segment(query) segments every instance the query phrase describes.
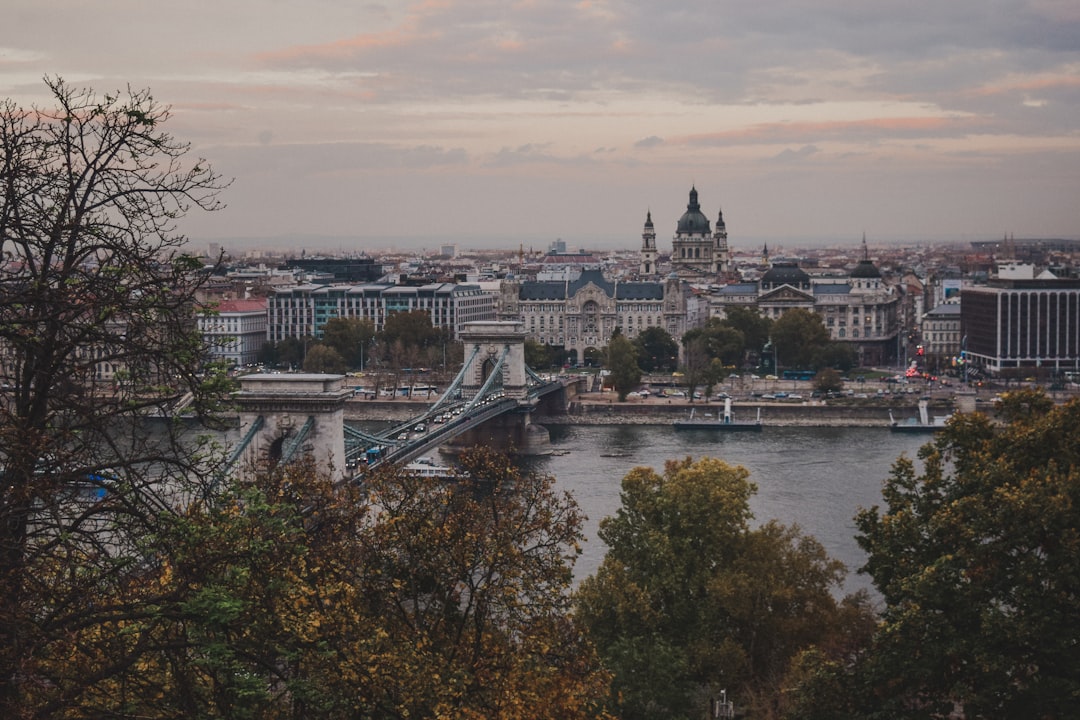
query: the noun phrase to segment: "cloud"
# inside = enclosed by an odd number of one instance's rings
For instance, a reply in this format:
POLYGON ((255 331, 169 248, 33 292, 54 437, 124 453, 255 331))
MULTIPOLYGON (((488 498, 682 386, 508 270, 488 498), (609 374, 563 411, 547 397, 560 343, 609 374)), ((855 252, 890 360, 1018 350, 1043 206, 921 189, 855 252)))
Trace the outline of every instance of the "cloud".
POLYGON ((954 136, 970 132, 984 122, 980 117, 955 117, 925 116, 921 117, 885 117, 854 120, 804 121, 777 123, 764 123, 724 132, 694 135, 669 141, 696 146, 723 146, 753 144, 768 144, 836 140, 848 142, 875 142, 889 138, 935 137, 954 136))
POLYGON ((663 144, 665 142, 660 136, 652 135, 637 141, 634 145, 634 147, 641 148, 649 148, 658 146, 663 144))
POLYGON ((786 149, 769 159, 770 162, 789 163, 796 162, 800 162, 820 152, 819 148, 813 145, 806 145, 796 150, 786 149))

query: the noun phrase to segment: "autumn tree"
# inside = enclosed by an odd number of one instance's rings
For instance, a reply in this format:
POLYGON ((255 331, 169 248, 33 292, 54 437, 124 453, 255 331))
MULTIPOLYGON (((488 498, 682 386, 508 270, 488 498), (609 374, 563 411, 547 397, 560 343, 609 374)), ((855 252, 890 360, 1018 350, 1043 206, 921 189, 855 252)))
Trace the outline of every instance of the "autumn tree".
POLYGON ((323 343, 335 350, 349 367, 363 368, 366 356, 370 354, 370 345, 376 334, 376 330, 373 322, 367 319, 357 318, 339 318, 329 319, 322 327, 323 343))
POLYGON ((723 689, 762 718, 778 709, 788 663, 801 651, 833 636, 844 614, 831 594, 843 576, 843 566, 828 557, 819 542, 775 521, 753 529, 749 501, 755 490, 746 470, 713 458, 689 459, 667 462, 662 474, 645 467, 633 469, 622 481, 621 505, 616 514, 601 521, 599 535, 609 549, 597 573, 581 583, 576 607, 613 676, 613 701, 622 719, 705 717, 709 700, 723 689))
POLYGON ((884 507, 864 510, 857 516, 858 541, 868 554, 866 568, 885 603, 880 630, 854 675, 860 692, 853 709, 895 716, 949 714, 957 703, 967 718, 1012 717, 1064 718, 1073 716, 1080 691, 1080 646, 1075 619, 1080 615, 1080 458, 1080 401, 1055 407, 1041 392, 1010 393, 1003 413, 1008 425, 998 426, 981 413, 959 416, 931 443, 920 449, 921 468, 905 457, 895 463, 883 491, 884 507))
POLYGON ((843 389, 843 379, 837 370, 830 368, 825 368, 816 374, 813 381, 814 389, 823 395, 826 394, 838 392, 843 389))
POLYGON ((347 370, 347 365, 343 357, 330 345, 319 343, 309 349, 303 363, 304 372, 341 374, 347 370))
POLYGON ((182 399, 196 415, 214 411, 224 378, 199 372, 208 353, 194 322, 196 293, 207 276, 202 261, 188 255, 176 224, 190 209, 215 210, 224 181, 202 160, 189 157, 189 147, 163 130, 171 114, 144 90, 102 95, 47 78, 54 107, 22 109, 9 100, 0 104, 0 342, 5 390, 0 403, 0 714, 4 717, 48 716, 76 706, 88 686, 141 661, 140 643, 119 641, 90 658, 69 641, 78 632, 114 638, 120 621, 138 613, 145 600, 132 588, 143 560, 145 537, 207 471, 189 446, 180 446, 173 424, 145 422, 146 415, 166 413, 182 399))
MULTIPOLYGON (((361 485, 332 483, 307 461, 283 466, 248 483, 232 485, 211 502, 197 504, 156 534, 170 548, 167 566, 154 567, 161 598, 142 620, 155 648, 140 668, 130 668, 122 678, 128 689, 126 712, 139 716, 318 717, 592 718, 607 689, 607 676, 570 612, 571 571, 581 537, 581 517, 571 497, 555 493, 552 478, 521 474, 505 457, 476 449, 461 458, 467 475, 453 483, 417 476, 393 466, 368 474, 361 485)), ((117 705, 103 705, 97 713, 117 712, 117 705)))
POLYGON ((694 393, 699 385, 706 385, 710 387, 716 381, 712 374, 712 366, 708 346, 708 339, 700 329, 694 329, 683 335, 684 361, 681 367, 689 401, 693 402, 694 393))
POLYGON ((607 348, 606 356, 606 365, 611 374, 611 380, 620 402, 625 401, 627 395, 637 387, 641 380, 641 370, 637 363, 638 354, 630 340, 620 332, 615 332, 612 337, 607 348))

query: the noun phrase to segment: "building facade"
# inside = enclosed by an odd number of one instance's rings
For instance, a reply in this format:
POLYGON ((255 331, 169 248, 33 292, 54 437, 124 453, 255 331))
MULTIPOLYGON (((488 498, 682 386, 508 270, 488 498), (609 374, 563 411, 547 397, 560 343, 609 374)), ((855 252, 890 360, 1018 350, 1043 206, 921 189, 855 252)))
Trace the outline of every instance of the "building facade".
POLYGON ((776 261, 757 283, 733 283, 719 288, 710 295, 710 316, 725 317, 728 308, 735 306, 754 308, 765 317, 776 320, 789 310, 802 308, 820 316, 832 340, 850 345, 854 349, 860 365, 887 365, 896 363, 901 351, 901 329, 902 293, 897 287, 886 284, 878 270, 865 255, 846 278, 813 278, 794 262, 776 261))
POLYGON ((257 362, 259 354, 267 340, 267 303, 265 299, 225 300, 218 303, 214 313, 199 315, 197 319, 199 330, 210 348, 211 358, 234 365, 244 365, 257 362))
POLYGON ((616 329, 631 339, 650 327, 661 327, 677 340, 690 328, 689 323, 705 315, 697 308, 698 299, 683 282, 673 276, 664 281, 619 282, 606 279, 599 269, 583 270, 574 280, 556 281, 518 281, 510 278, 502 283, 498 311, 501 320, 522 320, 528 339, 552 346, 565 348, 573 362, 583 361, 586 350, 598 350, 607 346, 616 329))
POLYGON ((382 284, 352 285, 302 285, 278 290, 268 297, 267 318, 267 338, 276 343, 286 338, 321 337, 323 326, 332 318, 356 318, 370 320, 378 331, 382 330, 388 316, 398 312, 426 311, 434 327, 452 329, 456 338, 466 322, 494 321, 497 295, 470 284, 435 283, 416 287, 382 284))
MULTIPOLYGON (((710 229, 710 222, 701 210, 696 187, 690 189, 688 207, 678 221, 675 234, 672 241, 671 269, 679 278, 695 281, 712 281, 729 276, 732 267, 726 227, 721 210, 718 214, 715 230, 710 229)), ((652 265, 655 273, 655 232, 652 230, 651 211, 647 216, 643 240, 641 267, 644 273, 647 264, 652 265)))
POLYGON ((1080 280, 1043 277, 1027 279, 993 279, 984 286, 964 287, 961 292, 961 325, 966 361, 989 375, 1008 375, 1013 373, 1076 372, 1080 367, 1080 280))
POLYGON ((959 303, 948 303, 939 305, 922 316, 920 326, 920 335, 924 360, 928 369, 937 373, 954 366, 954 359, 959 358, 962 347, 961 310, 959 303))

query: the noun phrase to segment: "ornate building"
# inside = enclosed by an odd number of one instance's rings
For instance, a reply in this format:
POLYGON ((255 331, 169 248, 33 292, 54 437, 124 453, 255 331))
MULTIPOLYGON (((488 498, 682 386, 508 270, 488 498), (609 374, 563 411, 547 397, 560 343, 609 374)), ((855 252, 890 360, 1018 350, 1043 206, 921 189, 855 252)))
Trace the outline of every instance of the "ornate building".
MULTIPOLYGON (((715 231, 710 230, 710 222, 701 210, 696 187, 692 187, 689 194, 689 202, 686 210, 677 223, 676 233, 673 239, 671 256, 672 270, 681 278, 691 280, 715 280, 729 275, 731 271, 731 260, 728 245, 728 237, 722 211, 718 215, 715 231)), ((646 237, 651 227, 651 212, 646 222, 646 231, 642 240, 647 243, 646 237)), ((644 267, 646 251, 643 243, 642 262, 644 267)), ((655 255, 655 241, 652 248, 655 255)))
POLYGON ((574 280, 554 281, 520 281, 509 278, 501 284, 498 315, 501 320, 522 320, 529 339, 566 350, 574 362, 583 361, 587 349, 598 350, 606 346, 616 329, 631 339, 648 328, 660 327, 678 340, 689 329, 702 323, 704 316, 700 302, 678 278, 673 276, 662 282, 619 282, 606 279, 599 269, 583 270, 574 280))
POLYGON ((853 345, 861 365, 880 365, 893 364, 897 361, 901 340, 902 290, 884 282, 880 272, 868 258, 864 242, 864 256, 847 277, 813 278, 795 263, 788 261, 775 261, 757 283, 735 283, 724 286, 710 296, 710 315, 724 317, 728 308, 734 306, 753 307, 763 315, 775 320, 791 309, 802 308, 818 314, 828 330, 832 340, 853 345))

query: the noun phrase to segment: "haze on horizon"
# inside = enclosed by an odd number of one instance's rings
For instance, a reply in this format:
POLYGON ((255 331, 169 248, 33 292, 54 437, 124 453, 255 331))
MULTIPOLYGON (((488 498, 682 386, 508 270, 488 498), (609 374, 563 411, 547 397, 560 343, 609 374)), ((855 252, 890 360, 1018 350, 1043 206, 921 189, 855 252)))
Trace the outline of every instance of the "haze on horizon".
POLYGON ((815 0, 648 2, 643 0, 342 2, 273 3, 251 0, 165 4, 117 0, 8 0, 0 33, 0 95, 23 105, 50 104, 41 78, 48 74, 102 92, 147 87, 175 112, 167 129, 235 183, 225 194, 226 211, 188 216, 181 229, 195 240, 250 238, 339 238, 349 252, 392 243, 435 249, 440 243, 541 247, 560 237, 571 247, 637 249, 645 213, 651 210, 661 251, 667 249, 692 185, 712 223, 722 207, 733 249, 781 241, 786 245, 877 242, 1079 236, 1080 219, 1080 5, 1073 0, 903 0, 815 0))

